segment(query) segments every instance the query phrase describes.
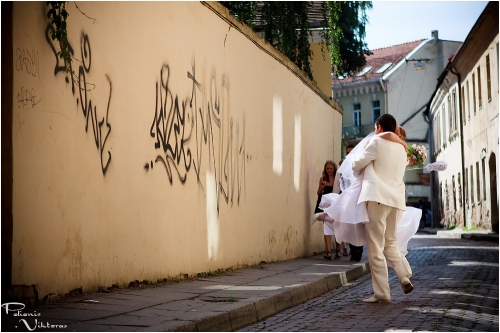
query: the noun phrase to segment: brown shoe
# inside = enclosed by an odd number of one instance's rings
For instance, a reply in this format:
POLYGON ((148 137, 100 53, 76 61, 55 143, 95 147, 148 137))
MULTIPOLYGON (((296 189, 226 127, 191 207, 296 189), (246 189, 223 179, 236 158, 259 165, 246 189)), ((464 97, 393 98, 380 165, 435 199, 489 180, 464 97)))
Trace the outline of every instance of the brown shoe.
POLYGON ((413 291, 414 289, 414 287, 410 281, 407 277, 403 277, 400 282, 402 287, 405 294, 407 294, 413 291))

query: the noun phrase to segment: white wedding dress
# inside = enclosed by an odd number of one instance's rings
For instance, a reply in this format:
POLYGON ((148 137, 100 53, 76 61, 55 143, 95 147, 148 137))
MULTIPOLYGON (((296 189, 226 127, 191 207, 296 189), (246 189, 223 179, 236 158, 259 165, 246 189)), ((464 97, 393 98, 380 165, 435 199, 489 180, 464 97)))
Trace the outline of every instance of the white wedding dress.
MULTIPOLYGON (((364 223, 369 223, 366 202, 358 203, 363 179, 363 172, 359 175, 354 175, 352 169, 352 161, 362 152, 368 141, 375 133, 371 133, 356 146, 346 158, 338 170, 344 180, 341 184, 342 194, 331 193, 323 195, 319 206, 334 222, 325 222, 330 228, 334 230, 336 243, 347 242, 356 246, 361 246, 367 243, 364 223)), ((397 249, 405 256, 407 253, 407 245, 412 236, 417 232, 419 225, 422 211, 416 208, 407 206, 397 226, 397 249)))

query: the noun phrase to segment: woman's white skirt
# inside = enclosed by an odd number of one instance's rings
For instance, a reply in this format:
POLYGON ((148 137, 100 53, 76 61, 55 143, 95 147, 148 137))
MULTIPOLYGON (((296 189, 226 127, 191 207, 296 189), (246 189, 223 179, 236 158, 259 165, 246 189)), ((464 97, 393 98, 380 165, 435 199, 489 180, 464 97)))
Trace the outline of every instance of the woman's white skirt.
MULTIPOLYGON (((323 195, 321 202, 319 206, 335 222, 324 222, 324 232, 333 232, 338 243, 345 242, 358 246, 367 245, 367 240, 365 232, 365 223, 369 223, 366 207, 366 203, 357 204, 356 198, 357 191, 361 189, 356 186, 356 182, 340 195, 333 193, 323 195)), ((407 206, 401 217, 397 225, 396 233, 397 237, 397 248, 403 255, 407 255, 407 245, 412 236, 417 232, 419 225, 422 212, 420 209, 407 206)))

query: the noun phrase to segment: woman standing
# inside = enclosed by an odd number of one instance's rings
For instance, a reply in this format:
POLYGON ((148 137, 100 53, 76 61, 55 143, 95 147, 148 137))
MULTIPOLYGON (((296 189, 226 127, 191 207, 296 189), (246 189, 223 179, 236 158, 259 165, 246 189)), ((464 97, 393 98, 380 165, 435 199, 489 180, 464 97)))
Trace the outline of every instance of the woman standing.
MULTIPOLYGON (((319 180, 319 184, 317 192, 318 198, 315 209, 314 214, 323 212, 319 207, 321 199, 324 194, 332 193, 333 189, 333 185, 336 173, 338 169, 336 165, 332 160, 329 160, 325 163, 323 171, 322 176, 319 180)), ((330 228, 323 222, 324 230, 324 237, 326 249, 326 255, 323 257, 326 259, 331 260, 332 246, 332 241, 331 236, 334 235, 334 231, 330 228)))

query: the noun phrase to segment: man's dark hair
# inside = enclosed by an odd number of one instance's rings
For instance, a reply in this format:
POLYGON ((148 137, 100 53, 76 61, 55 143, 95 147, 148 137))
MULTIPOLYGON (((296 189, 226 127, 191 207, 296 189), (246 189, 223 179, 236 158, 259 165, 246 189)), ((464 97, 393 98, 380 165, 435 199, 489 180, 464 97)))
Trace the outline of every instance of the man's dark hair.
POLYGON ((350 151, 352 151, 355 147, 356 146, 352 144, 348 144, 350 145, 347 145, 345 149, 345 153, 346 155, 350 153, 350 151))
POLYGON ((376 119, 375 124, 381 126, 384 132, 391 132, 395 133, 397 125, 397 123, 395 119, 392 115, 388 114, 384 114, 380 116, 380 117, 376 119))

